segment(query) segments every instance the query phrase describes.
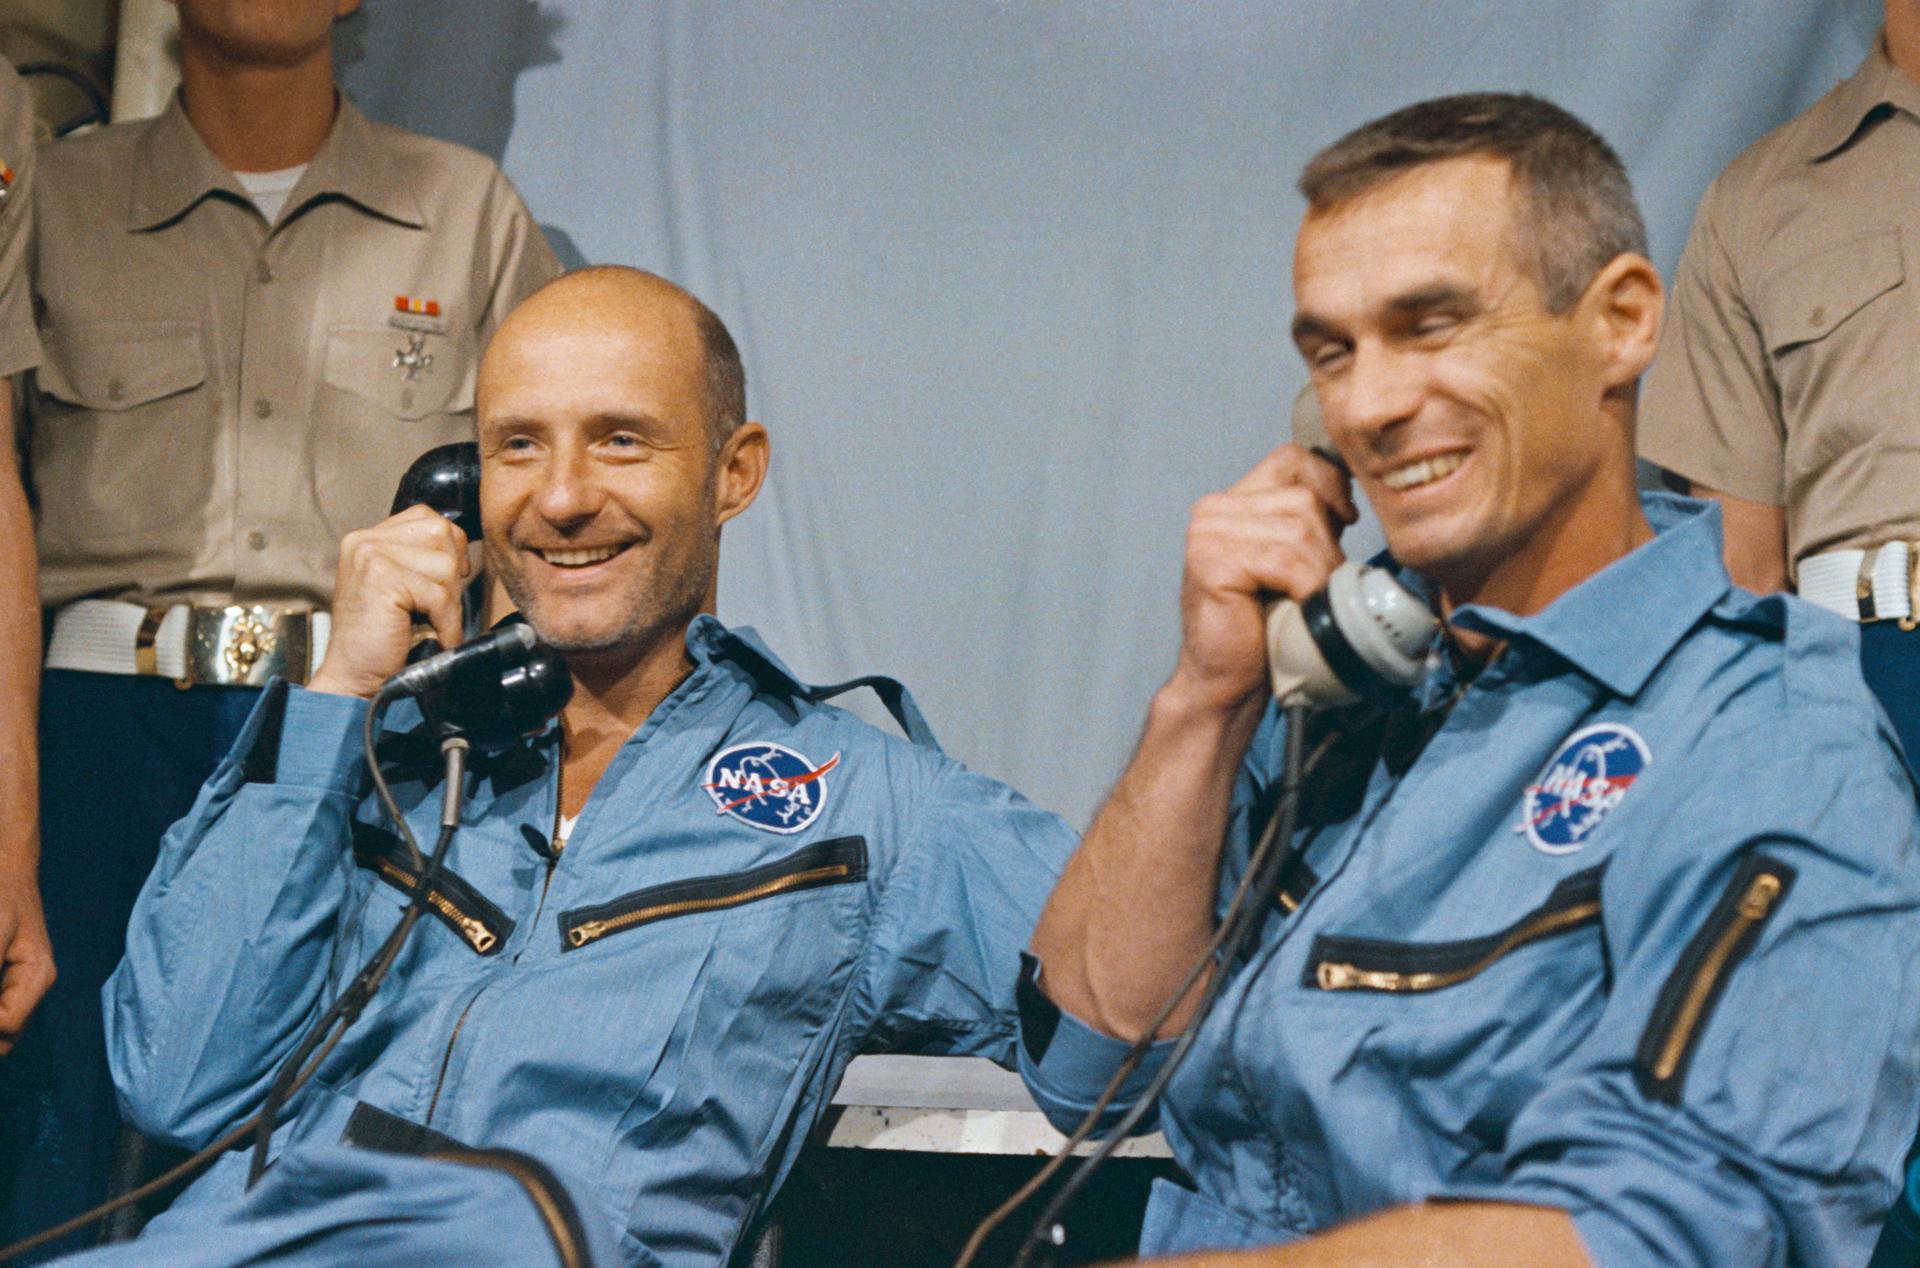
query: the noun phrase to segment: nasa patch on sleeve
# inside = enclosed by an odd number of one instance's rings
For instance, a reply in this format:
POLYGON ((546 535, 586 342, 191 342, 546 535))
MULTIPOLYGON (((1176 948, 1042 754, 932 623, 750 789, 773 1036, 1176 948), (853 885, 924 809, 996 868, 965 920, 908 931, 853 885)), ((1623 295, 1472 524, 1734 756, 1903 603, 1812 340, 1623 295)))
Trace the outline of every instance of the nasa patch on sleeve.
POLYGON ((1618 723, 1601 723, 1582 729, 1563 742, 1535 783, 1528 786, 1523 798, 1522 819, 1515 830, 1524 833, 1536 849, 1555 856, 1577 852, 1651 762, 1650 748, 1634 730, 1618 723))
POLYGON ((721 813, 760 830, 786 834, 797 833, 814 823, 827 805, 828 785, 825 776, 839 764, 840 753, 817 766, 799 752, 773 742, 749 742, 724 749, 709 762, 703 787, 721 813))

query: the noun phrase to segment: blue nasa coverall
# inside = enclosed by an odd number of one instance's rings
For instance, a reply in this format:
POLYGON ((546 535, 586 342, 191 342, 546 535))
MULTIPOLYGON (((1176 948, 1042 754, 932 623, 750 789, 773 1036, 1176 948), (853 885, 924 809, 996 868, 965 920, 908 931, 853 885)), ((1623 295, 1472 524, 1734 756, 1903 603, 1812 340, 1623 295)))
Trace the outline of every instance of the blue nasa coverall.
MULTIPOLYGON (((1453 1196, 1564 1208, 1596 1264, 1862 1264, 1894 1200, 1920 1104, 1920 844, 1912 787, 1888 725, 1860 677, 1854 627, 1798 600, 1733 589, 1722 566, 1718 508, 1649 494, 1656 538, 1529 617, 1469 606, 1454 621, 1507 642, 1506 651, 1465 687, 1441 655, 1413 700, 1354 760, 1345 797, 1329 790, 1297 839, 1305 849, 1168 1092, 1160 1119, 1196 1190, 1159 1181, 1143 1233, 1143 1252, 1275 1245, 1393 1205, 1453 1196)), ((1123 1048, 1029 993, 1022 1072, 1057 1123, 1078 1119, 1123 1048)), ((1223 869, 1221 901, 1239 878, 1278 781, 1283 727, 1270 715, 1243 761, 1223 869)))
MULTIPOLYGON (((509 1176, 420 1158, 457 1144, 515 1149, 547 1165, 574 1199, 592 1239, 636 1265, 720 1264, 791 1165, 853 1055, 876 1050, 981 1055, 1012 1064, 1017 958, 1075 839, 1063 821, 941 755, 897 683, 869 679, 919 744, 896 739, 821 701, 839 689, 803 687, 752 634, 701 616, 686 635, 694 670, 619 751, 558 855, 550 847, 559 802, 559 728, 498 754, 476 754, 471 796, 431 907, 375 998, 302 1095, 274 1143, 281 1161, 244 1197, 245 1157, 226 1155, 137 1241, 104 1256, 220 1264, 276 1253, 327 1263, 395 1251, 395 1229, 416 1221, 422 1257, 459 1249, 432 1221, 498 1215, 494 1262, 543 1262, 553 1253, 509 1176), (438 1168, 432 1186, 406 1180, 424 1166, 438 1168)), ((126 957, 104 993, 111 1064, 126 1114, 145 1132, 186 1148, 210 1142, 255 1111, 280 1060, 397 922, 417 876, 371 794, 361 755, 362 701, 274 686, 188 816, 170 832, 135 910, 126 957)), ((382 761, 425 849, 439 814, 439 759, 430 735, 387 728, 382 761)))

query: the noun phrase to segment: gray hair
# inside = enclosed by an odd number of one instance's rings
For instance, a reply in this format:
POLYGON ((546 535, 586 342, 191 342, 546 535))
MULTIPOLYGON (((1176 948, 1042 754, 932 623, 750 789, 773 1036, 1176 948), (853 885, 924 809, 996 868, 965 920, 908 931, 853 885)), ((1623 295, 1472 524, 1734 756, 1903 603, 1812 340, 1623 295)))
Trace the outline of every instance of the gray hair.
POLYGON ((1358 196, 1415 167, 1451 158, 1485 155, 1506 159, 1512 171, 1519 247, 1549 311, 1558 314, 1570 308, 1598 272, 1621 253, 1647 254, 1646 230, 1622 162, 1597 132, 1567 111, 1543 99, 1526 94, 1478 93, 1438 98, 1413 104, 1359 127, 1316 154, 1304 168, 1298 185, 1313 212, 1325 211, 1358 196))

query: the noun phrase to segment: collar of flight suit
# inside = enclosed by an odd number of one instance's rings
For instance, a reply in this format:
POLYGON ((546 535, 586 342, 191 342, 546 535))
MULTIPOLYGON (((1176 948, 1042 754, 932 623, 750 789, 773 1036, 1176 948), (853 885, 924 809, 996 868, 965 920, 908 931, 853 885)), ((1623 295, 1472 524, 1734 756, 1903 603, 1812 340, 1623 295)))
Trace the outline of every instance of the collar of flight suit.
POLYGON ((1807 162, 1818 163, 1846 147, 1862 131, 1869 115, 1883 106, 1894 107, 1920 119, 1920 86, 1899 70, 1884 52, 1883 38, 1877 35, 1869 52, 1856 72, 1820 101, 1809 114, 1807 162))
MULTIPOLYGON (((212 153, 187 119, 178 92, 136 143, 127 227, 134 232, 155 229, 178 219, 217 191, 250 203, 234 174, 212 153)), ((317 196, 331 195, 347 199, 377 215, 411 227, 423 227, 426 222, 418 204, 376 136, 372 124, 344 94, 339 94, 335 120, 327 139, 307 165, 281 213, 284 221, 317 196)))
POLYGON ((1617 696, 1634 697, 1678 643, 1726 594, 1732 585, 1723 563, 1721 522, 1718 504, 1658 493, 1644 493, 1641 501, 1657 536, 1564 593, 1538 614, 1521 616, 1483 605, 1465 605, 1453 614, 1454 624, 1509 641, 1523 640, 1546 647, 1617 696))

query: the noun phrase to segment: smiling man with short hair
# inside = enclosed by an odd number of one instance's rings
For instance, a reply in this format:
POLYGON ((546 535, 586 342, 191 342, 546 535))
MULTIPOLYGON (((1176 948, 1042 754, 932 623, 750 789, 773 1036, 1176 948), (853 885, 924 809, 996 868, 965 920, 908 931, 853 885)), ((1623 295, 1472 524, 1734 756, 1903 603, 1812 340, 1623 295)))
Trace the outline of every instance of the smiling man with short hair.
MULTIPOLYGON (((1166 1034, 1199 1024, 1189 1063, 1170 1082, 1160 1118, 1194 1188, 1158 1182, 1141 1249, 1204 1253, 1195 1264, 1861 1263, 1893 1197, 1920 1084, 1920 995, 1907 988, 1920 895, 1920 830, 1896 744, 1860 678, 1850 628, 1795 599, 1757 599, 1727 582, 1716 508, 1634 490, 1635 396, 1660 330, 1662 297, 1620 161, 1586 125, 1538 98, 1485 94, 1423 102, 1362 127, 1314 159, 1301 183, 1310 205, 1295 247, 1295 333, 1337 451, 1380 518, 1400 579, 1432 602, 1445 630, 1408 697, 1313 719, 1308 744, 1346 734, 1310 787, 1277 904, 1263 894, 1257 936, 1205 1020, 1177 1010, 1166 1034)), ((1269 695, 1265 605, 1324 589, 1355 511, 1346 477, 1332 463, 1289 444, 1194 509, 1187 545, 1181 657, 1153 703, 1136 755, 1072 861, 1033 938, 1022 1069, 1058 1124, 1076 1120, 1203 951, 1277 801, 1286 725, 1269 695)))

